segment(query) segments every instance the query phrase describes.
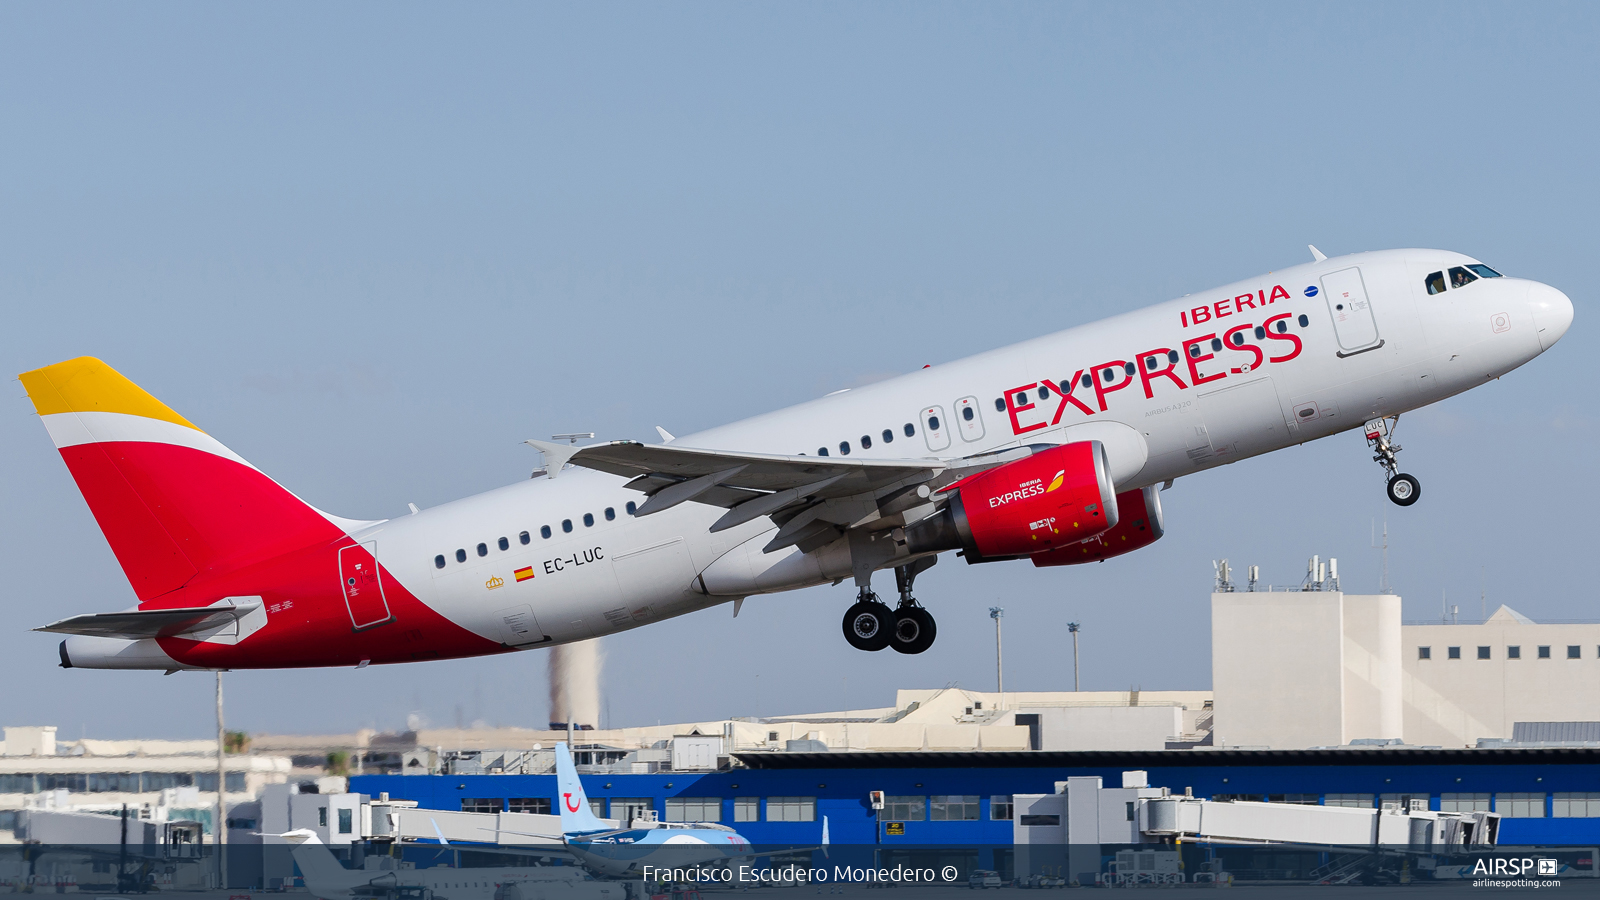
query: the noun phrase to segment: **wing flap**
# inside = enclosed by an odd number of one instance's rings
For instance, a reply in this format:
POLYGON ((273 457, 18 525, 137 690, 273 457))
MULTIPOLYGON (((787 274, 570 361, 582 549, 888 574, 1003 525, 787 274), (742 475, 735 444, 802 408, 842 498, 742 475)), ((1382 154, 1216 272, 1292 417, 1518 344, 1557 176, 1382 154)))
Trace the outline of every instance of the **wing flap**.
POLYGON ((569 458, 572 464, 634 479, 644 476, 657 476, 634 486, 650 492, 669 478, 674 482, 720 474, 736 466, 740 470, 720 481, 722 487, 768 492, 802 488, 840 475, 816 496, 823 498, 848 496, 873 491, 914 477, 931 478, 948 467, 950 463, 935 459, 847 459, 769 454, 644 444, 628 440, 582 447, 569 458))

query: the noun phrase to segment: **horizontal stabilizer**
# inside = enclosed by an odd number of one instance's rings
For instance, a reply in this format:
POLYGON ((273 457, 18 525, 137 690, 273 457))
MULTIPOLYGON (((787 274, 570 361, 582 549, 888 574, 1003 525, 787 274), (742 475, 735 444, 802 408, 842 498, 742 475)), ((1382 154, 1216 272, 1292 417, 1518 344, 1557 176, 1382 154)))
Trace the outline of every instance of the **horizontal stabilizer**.
POLYGON ((192 608, 136 610, 75 616, 34 629, 35 631, 134 640, 182 635, 224 626, 234 622, 261 607, 260 598, 249 598, 248 602, 233 605, 192 608))

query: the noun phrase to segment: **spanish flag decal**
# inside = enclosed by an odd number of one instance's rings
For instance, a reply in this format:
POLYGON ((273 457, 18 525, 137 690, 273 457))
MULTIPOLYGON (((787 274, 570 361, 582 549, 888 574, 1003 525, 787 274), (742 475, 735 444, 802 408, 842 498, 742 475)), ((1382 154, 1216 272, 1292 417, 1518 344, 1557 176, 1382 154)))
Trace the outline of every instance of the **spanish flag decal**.
POLYGON ((1061 487, 1064 482, 1064 469, 1057 472, 1050 484, 1046 490, 1046 494, 1061 487))
POLYGON ((515 581, 520 582, 534 578, 534 574, 533 567, 530 566, 514 570, 515 581))

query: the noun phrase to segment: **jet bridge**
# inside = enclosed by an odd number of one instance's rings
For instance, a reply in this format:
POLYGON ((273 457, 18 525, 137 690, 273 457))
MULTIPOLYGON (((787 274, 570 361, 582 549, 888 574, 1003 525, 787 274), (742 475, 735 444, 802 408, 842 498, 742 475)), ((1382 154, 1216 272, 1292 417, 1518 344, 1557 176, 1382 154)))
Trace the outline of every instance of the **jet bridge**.
POLYGON ((1201 799, 1149 786, 1145 771, 1123 772, 1122 788, 1105 788, 1100 777, 1072 777, 1056 784, 1055 794, 1014 795, 1013 837, 1019 873, 1036 873, 1065 864, 1074 877, 1091 884, 1100 871, 1102 845, 1201 843, 1251 845, 1294 845, 1429 854, 1446 854, 1492 847, 1498 840, 1499 815, 1488 812, 1439 812, 1427 810, 1419 800, 1402 807, 1390 803, 1379 809, 1201 799))

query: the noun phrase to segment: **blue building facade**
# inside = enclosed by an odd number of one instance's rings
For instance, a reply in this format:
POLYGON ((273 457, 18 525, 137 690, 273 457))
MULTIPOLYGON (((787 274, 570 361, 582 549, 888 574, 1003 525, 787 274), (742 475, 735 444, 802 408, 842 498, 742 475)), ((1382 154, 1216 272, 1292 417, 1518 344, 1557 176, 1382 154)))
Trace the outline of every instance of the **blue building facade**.
MULTIPOLYGON (((626 806, 648 805, 664 820, 718 821, 733 827, 757 845, 815 845, 826 815, 834 844, 917 847, 998 847, 1012 844, 1011 796, 1049 793, 1070 776, 1101 776, 1108 787, 1120 786, 1123 771, 1145 770, 1152 786, 1205 798, 1370 806, 1423 798, 1433 810, 1489 809, 1501 813, 1501 845, 1600 845, 1600 748, 1503 748, 1479 750, 1185 751, 1120 752, 832 753, 738 754, 736 768, 714 772, 582 776, 589 798, 603 803, 602 814, 618 817, 626 806), (881 790, 889 803, 882 812, 873 809, 868 795, 881 790)), ((417 801, 425 809, 550 811, 557 790, 554 775, 367 775, 350 778, 351 791, 417 801)))

